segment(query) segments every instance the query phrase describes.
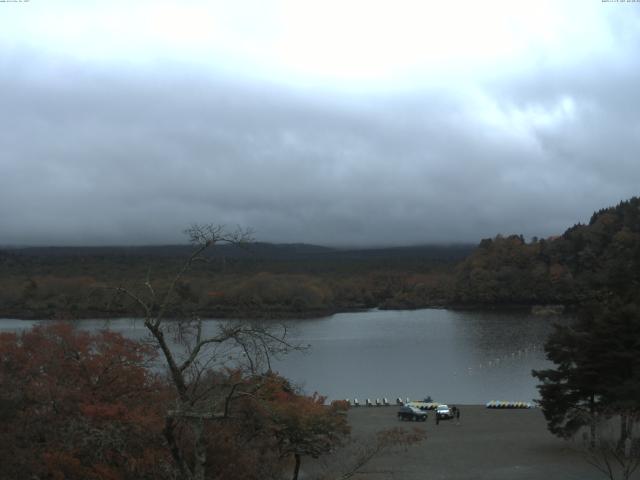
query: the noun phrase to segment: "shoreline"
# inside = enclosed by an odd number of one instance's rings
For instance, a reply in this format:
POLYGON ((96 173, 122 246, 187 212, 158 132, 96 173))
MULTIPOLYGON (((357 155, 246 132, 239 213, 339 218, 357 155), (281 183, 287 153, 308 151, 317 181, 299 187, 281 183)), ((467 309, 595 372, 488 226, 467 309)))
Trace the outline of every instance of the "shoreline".
MULTIPOLYGON (((478 312, 511 312, 528 313, 538 316, 550 316, 571 313, 571 306, 558 304, 540 305, 501 304, 497 305, 478 304, 466 305, 441 303, 414 307, 384 306, 365 307, 361 306, 301 311, 281 310, 266 311, 236 310, 205 310, 196 312, 201 319, 215 319, 274 320, 317 319, 343 313, 355 313, 375 310, 390 311, 443 310, 478 312)), ((0 312, 0 318, 29 321, 34 320, 83 320, 125 318, 141 318, 139 312, 129 311, 117 311, 89 310, 78 312, 62 312, 31 310, 5 310, 0 312)), ((175 316, 174 320, 193 318, 186 316, 175 316)))

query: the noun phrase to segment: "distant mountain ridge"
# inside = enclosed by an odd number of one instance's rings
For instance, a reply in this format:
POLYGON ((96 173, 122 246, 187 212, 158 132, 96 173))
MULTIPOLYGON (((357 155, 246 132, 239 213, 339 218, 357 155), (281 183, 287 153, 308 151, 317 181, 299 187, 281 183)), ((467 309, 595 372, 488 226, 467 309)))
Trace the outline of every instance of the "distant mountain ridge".
MULTIPOLYGON (((36 256, 66 256, 89 255, 114 255, 137 256, 178 257, 189 255, 193 250, 193 246, 188 244, 169 244, 165 245, 108 246, 49 246, 27 247, 15 247, 8 250, 14 253, 36 256)), ((312 254, 323 253, 334 250, 331 248, 305 244, 274 244, 262 242, 253 242, 242 248, 234 245, 220 244, 209 250, 207 254, 211 256, 226 256, 241 257, 246 256, 252 252, 276 256, 285 252, 292 254, 312 254)))
MULTIPOLYGON (((559 236, 527 242, 522 235, 499 236, 482 240, 477 247, 470 245, 431 245, 379 248, 335 248, 300 243, 290 244, 251 243, 242 248, 222 244, 208 251, 209 261, 196 263, 177 288, 181 305, 187 310, 206 317, 293 318, 325 315, 332 312, 366 308, 411 308, 438 307, 492 308, 505 306, 576 305, 592 300, 606 300, 614 296, 623 300, 640 298, 640 198, 634 197, 615 206, 595 212, 587 225, 576 224, 559 236)), ((91 318, 135 315, 137 305, 113 299, 112 286, 123 284, 138 286, 147 279, 153 280, 155 290, 165 288, 193 249, 190 245, 91 247, 35 247, 0 250, 0 314, 8 318, 91 318)))
MULTIPOLYGON (((460 260, 470 253, 475 247, 471 244, 431 245, 405 246, 400 247, 352 248, 328 247, 302 243, 278 244, 263 242, 253 242, 240 247, 235 245, 221 244, 210 249, 205 253, 212 258, 264 258, 276 260, 313 259, 324 257, 351 259, 361 259, 391 256, 401 257, 420 256, 450 260, 460 260)), ((184 245, 120 246, 74 247, 67 246, 41 247, 18 247, 5 249, 6 253, 28 256, 49 257, 100 256, 155 257, 187 257, 193 250, 193 246, 186 244, 184 245)))

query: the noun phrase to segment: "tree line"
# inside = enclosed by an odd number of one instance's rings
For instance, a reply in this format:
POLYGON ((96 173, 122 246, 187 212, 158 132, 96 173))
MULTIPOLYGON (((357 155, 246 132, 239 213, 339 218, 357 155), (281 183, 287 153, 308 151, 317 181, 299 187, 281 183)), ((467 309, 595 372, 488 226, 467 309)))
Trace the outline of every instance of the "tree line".
POLYGON ((544 346, 547 357, 554 367, 531 372, 539 381, 540 403, 550 432, 579 444, 585 453, 586 460, 610 479, 630 479, 640 466, 640 291, 638 287, 640 259, 640 199, 634 198, 615 207, 596 212, 588 225, 572 227, 550 247, 545 245, 540 254, 550 255, 560 251, 567 274, 565 294, 569 292, 575 305, 575 320, 569 325, 557 326, 544 346))
MULTIPOLYGON (((194 266, 178 286, 182 296, 204 317, 282 317, 319 316, 338 311, 366 308, 419 308, 433 306, 487 307, 561 304, 573 307, 592 299, 605 298, 612 288, 620 295, 632 298, 640 280, 640 227, 638 198, 633 198, 594 213, 588 224, 577 224, 558 236, 543 239, 533 238, 528 241, 521 235, 502 235, 482 240, 475 249, 462 245, 360 250, 340 250, 300 245, 281 246, 251 243, 244 249, 224 250, 225 255, 206 255, 206 261, 194 266)), ((133 314, 136 304, 126 301, 116 304, 106 286, 117 282, 131 285, 149 273, 158 278, 169 278, 181 262, 175 252, 185 252, 185 247, 143 247, 126 249, 42 249, 0 252, 0 311, 4 316, 24 318, 47 318, 56 315, 68 318, 89 318, 133 314)))
POLYGON ((195 249, 169 281, 157 283, 149 274, 134 286, 116 285, 109 287, 115 296, 133 301, 149 337, 143 341, 134 341, 107 330, 94 334, 76 329, 72 322, 44 324, 22 333, 0 333, 0 460, 5 478, 58 479, 187 479, 280 479, 285 473, 297 480, 303 458, 320 456, 355 447, 345 462, 321 470, 316 478, 348 479, 381 451, 413 444, 424 438, 424 432, 395 429, 381 432, 368 443, 355 445, 350 436, 346 401, 336 401, 326 406, 324 396, 304 394, 271 369, 271 358, 303 347, 289 343, 286 327, 252 321, 219 322, 214 332, 204 331, 201 319, 179 292, 184 278, 194 265, 203 260, 203 253, 218 244, 246 242, 246 232, 228 232, 218 226, 195 226, 187 231, 195 249))
POLYGON ((529 305, 538 304, 554 304, 579 305, 589 300, 605 299, 613 292, 627 301, 636 297, 640 280, 640 198, 634 197, 615 206, 595 212, 587 225, 578 224, 566 230, 562 235, 545 239, 532 238, 528 243, 521 235, 499 236, 481 241, 477 249, 456 267, 452 303, 486 305, 513 304, 529 305))

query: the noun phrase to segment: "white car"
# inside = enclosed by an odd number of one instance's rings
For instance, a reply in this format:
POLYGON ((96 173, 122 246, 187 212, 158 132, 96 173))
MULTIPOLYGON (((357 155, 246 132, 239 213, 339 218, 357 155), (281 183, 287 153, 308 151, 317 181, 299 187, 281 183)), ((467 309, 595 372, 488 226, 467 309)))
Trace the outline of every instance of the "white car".
POLYGON ((436 417, 439 419, 450 419, 454 418, 453 412, 452 411, 449 407, 448 405, 440 404, 436 409, 436 417))

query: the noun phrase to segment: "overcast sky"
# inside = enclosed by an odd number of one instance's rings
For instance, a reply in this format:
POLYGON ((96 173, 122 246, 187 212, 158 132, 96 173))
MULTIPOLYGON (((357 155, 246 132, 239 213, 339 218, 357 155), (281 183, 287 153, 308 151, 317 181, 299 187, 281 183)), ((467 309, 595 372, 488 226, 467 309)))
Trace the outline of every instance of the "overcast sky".
POLYGON ((640 193, 640 4, 596 1, 437 1, 305 0, 149 1, 80 1, 34 0, 22 2, 0 2, 0 245, 91 245, 183 242, 182 230, 193 223, 220 223, 254 228, 258 240, 343 245, 414 244, 436 242, 475 242, 498 233, 549 236, 588 218, 593 211, 640 193))

